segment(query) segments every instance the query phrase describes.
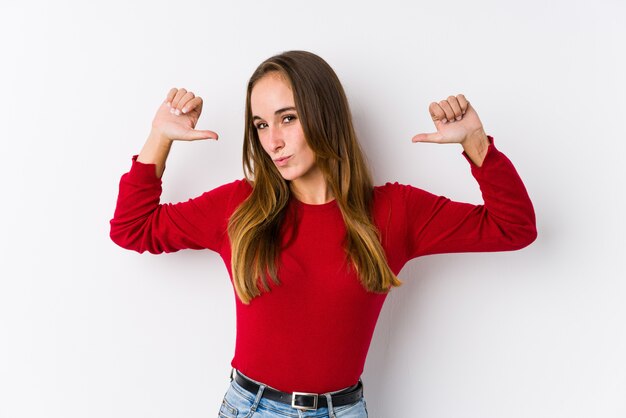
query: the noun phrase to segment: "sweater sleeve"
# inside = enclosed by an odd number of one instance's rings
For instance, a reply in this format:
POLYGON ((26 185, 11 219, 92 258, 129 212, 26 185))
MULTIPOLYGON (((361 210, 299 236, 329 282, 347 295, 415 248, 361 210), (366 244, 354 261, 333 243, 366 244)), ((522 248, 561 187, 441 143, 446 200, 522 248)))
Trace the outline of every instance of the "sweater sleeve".
POLYGON ((505 251, 521 249, 534 241, 537 235, 534 210, 524 184, 509 159, 494 146, 493 138, 489 136, 490 143, 486 157, 481 167, 477 166, 464 154, 471 166, 472 174, 479 184, 484 204, 478 205, 453 201, 443 196, 438 196, 411 186, 399 185, 400 204, 404 207, 403 217, 406 223, 406 252, 407 260, 423 255, 460 252, 505 251))
POLYGON ((186 202, 159 204, 162 190, 162 180, 156 176, 154 164, 145 164, 137 161, 134 155, 130 171, 121 177, 116 208, 110 223, 110 237, 119 246, 142 253, 146 251, 154 254, 173 252, 183 249, 210 249, 217 252, 226 236, 227 222, 232 212, 235 196, 245 190, 248 185, 243 179, 216 188, 186 202))

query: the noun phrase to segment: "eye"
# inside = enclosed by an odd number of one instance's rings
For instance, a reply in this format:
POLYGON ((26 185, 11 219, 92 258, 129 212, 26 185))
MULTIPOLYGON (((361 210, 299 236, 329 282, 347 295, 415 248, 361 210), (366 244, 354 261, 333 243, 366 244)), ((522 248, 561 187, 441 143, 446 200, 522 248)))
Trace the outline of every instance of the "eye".
POLYGON ((256 124, 257 131, 258 130, 263 129, 268 126, 267 125, 267 124, 263 122, 256 124))
POLYGON ((296 116, 294 115, 285 115, 283 118, 283 122, 285 123, 289 123, 296 119, 296 116))

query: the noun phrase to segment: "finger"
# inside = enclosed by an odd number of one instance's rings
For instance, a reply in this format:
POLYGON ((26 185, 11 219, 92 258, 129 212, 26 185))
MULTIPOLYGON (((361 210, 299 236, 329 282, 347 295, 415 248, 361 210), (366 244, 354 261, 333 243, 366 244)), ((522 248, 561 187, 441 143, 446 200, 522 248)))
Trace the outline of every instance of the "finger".
POLYGON ((184 96, 187 92, 187 90, 183 88, 180 89, 179 88, 171 102, 171 106, 174 108, 176 108, 179 102, 184 96))
POLYGON ((454 119, 458 121, 462 119, 462 115, 463 113, 460 106, 458 99, 454 96, 449 96, 447 100, 447 101, 451 108, 454 114, 454 119))
POLYGON ((169 107, 170 105, 171 107, 171 102, 174 98, 178 90, 177 88, 174 88, 170 89, 165 100, 169 107))
POLYGON ((191 140, 197 140, 212 139, 217 140, 219 135, 215 132, 208 130, 190 130, 184 135, 186 136, 182 139, 191 140))
POLYGON ((191 92, 187 92, 178 102, 177 104, 172 106, 170 109, 170 113, 174 114, 179 115, 184 112, 182 112, 182 110, 188 102, 194 98, 196 96, 191 92))
POLYGON ((429 106, 429 112, 434 123, 435 122, 442 122, 445 118, 445 113, 438 103, 434 102, 432 102, 429 106))
POLYGON ((454 113, 450 105, 447 100, 443 100, 439 102, 439 106, 442 108, 445 113, 445 117, 446 121, 441 120, 443 121, 441 122, 445 123, 448 121, 452 121, 456 118, 455 117, 454 113))
POLYGON ((416 135, 412 138, 412 142, 422 142, 433 143, 440 142, 442 138, 441 134, 437 133, 422 133, 416 135))
POLYGON ((193 92, 188 91, 181 99, 178 103, 176 107, 178 110, 182 111, 182 110, 188 102, 192 100, 195 96, 193 92))
POLYGON ((462 114, 465 114, 469 106, 469 102, 463 94, 458 94, 457 97, 460 107, 462 111, 462 114))
POLYGON ((202 98, 200 97, 195 97, 184 105, 182 108, 181 112, 185 114, 195 109, 199 112, 201 112, 202 106, 202 98))

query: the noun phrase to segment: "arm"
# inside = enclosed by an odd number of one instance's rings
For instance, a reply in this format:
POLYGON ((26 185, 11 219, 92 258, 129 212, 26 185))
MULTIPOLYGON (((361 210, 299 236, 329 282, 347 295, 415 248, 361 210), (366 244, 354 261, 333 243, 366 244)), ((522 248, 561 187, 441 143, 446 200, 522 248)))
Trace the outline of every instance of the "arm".
POLYGON ((221 186, 188 201, 174 204, 159 204, 162 181, 155 176, 155 164, 142 164, 134 157, 130 171, 121 177, 118 198, 114 216, 111 220, 110 238, 121 247, 139 252, 147 251, 151 253, 173 252, 183 249, 210 249, 218 252, 226 235, 228 219, 234 208, 247 194, 248 184, 242 180, 221 186))
MULTIPOLYGON (((202 99, 183 89, 170 89, 165 101, 160 106, 154 118, 150 134, 139 155, 134 160, 130 172, 122 176, 116 209, 111 224, 110 238, 120 246, 142 252, 147 250, 154 253, 175 251, 184 248, 209 248, 215 245, 216 240, 211 231, 219 230, 220 222, 213 222, 205 216, 207 210, 219 212, 225 206, 217 204, 224 199, 207 193, 199 198, 175 205, 160 205, 161 183, 160 178, 164 172, 166 160, 174 140, 217 139, 217 134, 211 131, 194 130, 202 109, 202 99)), ((218 213, 217 220, 221 219, 218 213)))
POLYGON ((405 190, 406 216, 412 224, 409 240, 409 258, 421 255, 448 252, 489 251, 514 250, 528 246, 536 237, 535 215, 532 204, 523 183, 511 162, 493 146, 493 138, 487 136, 475 110, 462 94, 429 105, 429 111, 438 132, 419 134, 413 137, 413 142, 460 143, 464 150, 463 154, 471 164, 472 173, 478 182, 484 199, 484 206, 457 202, 410 187, 405 190))
POLYGON ((470 164, 472 174, 478 182, 483 196, 484 204, 478 205, 453 201, 443 196, 438 196, 410 186, 397 185, 399 198, 398 202, 404 207, 403 217, 407 223, 405 248, 407 252, 407 259, 429 254, 463 252, 505 251, 521 249, 534 241, 537 235, 534 209, 525 187, 522 181, 510 160, 496 148, 491 137, 488 137, 490 141, 480 168, 475 164, 468 155, 464 153, 470 164))

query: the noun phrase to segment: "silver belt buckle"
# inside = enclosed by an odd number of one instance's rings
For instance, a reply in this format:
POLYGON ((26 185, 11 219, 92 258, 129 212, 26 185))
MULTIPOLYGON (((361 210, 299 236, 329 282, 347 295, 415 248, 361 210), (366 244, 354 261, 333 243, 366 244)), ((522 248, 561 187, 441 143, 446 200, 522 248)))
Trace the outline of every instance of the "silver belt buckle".
POLYGON ((292 395, 292 399, 291 406, 296 409, 303 410, 317 410, 318 400, 318 394, 313 393, 293 392, 292 395), (313 406, 308 406, 296 405, 295 403, 296 397, 297 395, 304 396, 309 396, 313 397, 313 406))

